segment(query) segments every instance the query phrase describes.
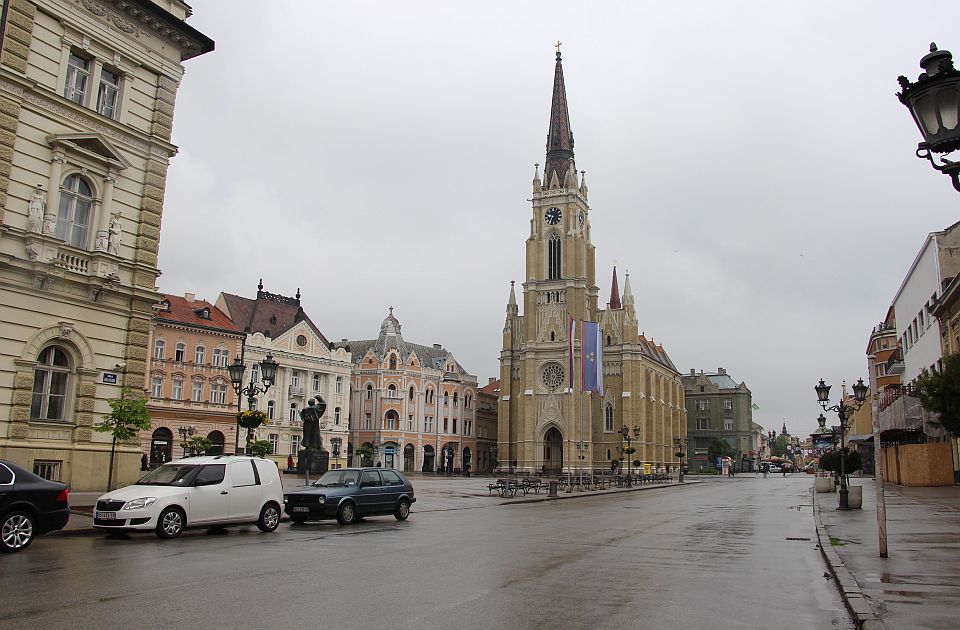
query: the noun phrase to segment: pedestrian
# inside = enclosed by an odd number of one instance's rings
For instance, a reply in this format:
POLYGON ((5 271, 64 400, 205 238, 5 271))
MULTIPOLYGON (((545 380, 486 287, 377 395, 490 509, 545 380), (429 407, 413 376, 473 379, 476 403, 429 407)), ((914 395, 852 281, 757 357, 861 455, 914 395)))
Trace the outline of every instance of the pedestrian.
POLYGON ((141 459, 141 471, 145 471, 148 470, 148 461, 147 457, 145 453, 143 453, 141 459))
POLYGON ((289 470, 293 470, 294 468, 294 462, 292 456, 293 455, 288 455, 287 462, 287 469, 289 470))

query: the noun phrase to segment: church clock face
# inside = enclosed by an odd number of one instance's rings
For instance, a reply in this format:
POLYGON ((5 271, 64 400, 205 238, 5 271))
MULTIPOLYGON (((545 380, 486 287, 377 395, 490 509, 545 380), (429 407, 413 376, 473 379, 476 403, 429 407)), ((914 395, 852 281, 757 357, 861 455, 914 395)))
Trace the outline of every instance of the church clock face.
POLYGON ((547 224, 553 225, 557 225, 560 221, 562 217, 562 214, 560 209, 556 207, 551 207, 545 211, 544 218, 547 224))

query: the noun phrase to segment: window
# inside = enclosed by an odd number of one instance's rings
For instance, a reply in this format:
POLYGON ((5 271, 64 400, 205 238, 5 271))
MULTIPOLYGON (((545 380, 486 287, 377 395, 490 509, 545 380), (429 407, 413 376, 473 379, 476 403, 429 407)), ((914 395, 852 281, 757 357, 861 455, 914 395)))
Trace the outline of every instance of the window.
POLYGON ((449 393, 445 391, 443 398, 443 402, 444 406, 448 406, 449 404, 449 393))
POLYGON ((389 361, 389 369, 392 370, 396 370, 397 368, 397 359, 396 355, 392 354, 391 355, 389 361))
POLYGON ((89 61, 75 54, 70 53, 64 91, 64 97, 80 105, 84 105, 86 92, 89 79, 89 61))
POLYGON ((218 404, 226 404, 226 383, 222 381, 217 381, 211 385, 211 403, 218 404))
POLYGON ((453 397, 453 403, 454 407, 457 407, 458 405, 458 393, 456 392, 454 392, 453 397))
POLYGON ((366 413, 365 415, 364 422, 364 429, 368 429, 366 430, 372 429, 372 417, 370 413, 366 413))
POLYGON ((195 364, 202 365, 205 361, 205 349, 203 345, 197 345, 195 353, 195 364))
POLYGON ((119 74, 106 68, 102 68, 97 101, 97 112, 109 118, 114 118, 116 113, 119 90, 119 83, 120 79, 119 74))
POLYGON ((177 342, 175 350, 175 362, 183 363, 185 359, 185 344, 182 342, 177 342))
MULTIPOLYGON (((254 472, 254 463, 250 460, 240 460, 231 462, 231 478, 233 487, 251 486, 257 484, 254 472)), ((271 438, 275 434, 271 434, 271 438)))
POLYGON ((14 475, 11 469, 4 465, 0 463, 0 485, 11 485, 14 480, 14 475))
POLYGON ((275 454, 278 453, 279 443, 279 434, 273 433, 268 435, 268 439, 271 447, 271 452, 275 454))
POLYGON ((151 397, 157 399, 162 398, 163 382, 163 376, 157 375, 152 377, 151 386, 151 397))
POLYGON ((259 382, 259 363, 253 362, 251 369, 251 382, 255 383, 259 382))
POLYGON ((297 370, 293 370, 291 374, 291 387, 298 388, 300 387, 300 372, 297 370))
POLYGON ((294 422, 298 419, 297 408, 297 404, 291 402, 289 412, 289 422, 294 422))
POLYGON ((183 396, 183 380, 179 378, 175 378, 172 382, 173 385, 172 390, 172 399, 177 401, 182 400, 183 396))
POLYGON ((414 425, 414 416, 412 415, 408 415, 408 419, 407 428, 408 431, 413 431, 414 425))
POLYGON ((444 433, 447 433, 449 429, 449 419, 445 417, 443 423, 443 429, 444 433))
POLYGON ((65 402, 70 367, 66 353, 60 347, 52 346, 43 350, 38 357, 38 363, 34 371, 34 381, 31 408, 31 418, 45 420, 64 420, 65 402))
POLYGON ((340 407, 336 407, 334 413, 334 424, 338 426, 341 424, 341 409, 340 407))
POLYGON ((397 474, 393 470, 385 469, 380 471, 380 473, 383 479, 383 486, 402 486, 403 482, 397 474))
POLYGON ((733 419, 731 418, 726 418, 724 421, 724 429, 727 430, 733 430, 733 419))
POLYGON ((465 407, 466 409, 470 409, 472 405, 472 397, 469 393, 465 398, 465 407))
POLYGON ((366 387, 366 400, 372 400, 373 394, 373 385, 368 383, 366 387))
POLYGON ((425 417, 425 426, 424 428, 425 432, 433 432, 433 418, 429 416, 425 417))
POLYGON ((202 402, 203 385, 202 381, 194 381, 192 388, 192 402, 202 402))
POLYGON ((321 378, 319 373, 313 373, 312 382, 314 392, 318 392, 321 391, 321 378))
POLYGON ((227 367, 229 352, 224 348, 215 348, 212 352, 212 359, 214 367, 227 367))
POLYGON ((163 339, 158 339, 155 343, 154 359, 160 360, 164 360, 165 343, 163 339))
POLYGON ((605 431, 609 432, 613 432, 614 422, 614 410, 612 405, 608 404, 605 409, 605 431))
POLYGON ((723 400, 724 410, 732 410, 733 408, 733 399, 731 398, 724 398, 723 400))
POLYGON ((709 400, 698 399, 696 402, 696 409, 699 411, 706 411, 710 409, 709 400))
POLYGON ((343 377, 341 376, 337 376, 336 379, 336 393, 338 394, 342 394, 343 386, 343 377))
POLYGON ((34 474, 44 479, 60 482, 61 466, 62 461, 41 460, 34 460, 33 469, 34 474))
POLYGON ((55 229, 55 237, 66 242, 72 246, 83 249, 87 247, 88 231, 91 218, 93 194, 90 184, 78 175, 74 174, 67 177, 62 187, 58 217, 55 229))
POLYGON ((291 440, 290 455, 296 455, 299 453, 301 442, 301 437, 302 436, 298 435, 291 436, 291 440))
POLYGON ((559 279, 561 276, 561 240, 559 235, 555 232, 550 235, 548 243, 548 279, 559 279))
POLYGON ((379 472, 375 470, 364 470, 361 474, 361 486, 382 486, 381 482, 379 472))
POLYGON ((267 402, 267 412, 268 420, 273 420, 275 412, 275 401, 272 400, 267 402))
POLYGON ((388 398, 396 398, 397 396, 397 388, 394 384, 390 384, 388 387, 388 398))
POLYGON ((202 467, 194 480, 194 485, 217 485, 223 482, 225 475, 225 470, 226 466, 223 464, 215 464, 202 467))
POLYGON ((432 389, 428 389, 425 396, 426 402, 427 404, 431 404, 433 403, 433 399, 434 393, 432 389))
POLYGON ((710 422, 709 418, 697 418, 697 430, 710 430, 710 422))

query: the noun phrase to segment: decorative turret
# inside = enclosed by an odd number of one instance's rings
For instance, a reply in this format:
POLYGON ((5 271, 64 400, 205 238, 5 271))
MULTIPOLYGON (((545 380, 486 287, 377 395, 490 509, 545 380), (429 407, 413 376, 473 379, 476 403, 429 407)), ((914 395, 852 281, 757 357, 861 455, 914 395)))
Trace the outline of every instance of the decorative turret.
POLYGON ((561 54, 558 47, 556 55, 556 62, 551 111, 550 124, 547 136, 546 149, 546 160, 544 174, 544 180, 550 189, 558 188, 562 186, 566 187, 566 183, 570 180, 568 171, 574 171, 573 180, 576 180, 573 148, 574 140, 570 125, 566 99, 561 54))
POLYGON ((630 282, 630 275, 628 271, 625 275, 625 281, 623 293, 623 303, 626 307, 630 308, 634 307, 634 298, 631 287, 630 282))
POLYGON ((516 316, 518 313, 518 306, 516 300, 514 287, 515 283, 514 281, 511 281, 510 295, 507 307, 507 316, 516 316))
POLYGON ((586 182, 585 175, 585 171, 581 171, 580 187, 579 190, 580 194, 584 196, 584 198, 588 198, 588 188, 586 182))
POLYGON ((534 194, 542 191, 542 186, 539 171, 539 163, 535 163, 535 175, 532 184, 534 194))
POLYGON ((618 284, 616 267, 614 264, 610 297, 607 307, 612 310, 617 310, 622 309, 622 307, 618 284))

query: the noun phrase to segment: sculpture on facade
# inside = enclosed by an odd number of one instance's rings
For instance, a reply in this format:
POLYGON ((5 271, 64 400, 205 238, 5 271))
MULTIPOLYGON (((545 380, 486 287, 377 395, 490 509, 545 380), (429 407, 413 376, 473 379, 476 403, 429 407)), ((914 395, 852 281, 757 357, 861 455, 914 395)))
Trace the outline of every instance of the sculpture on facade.
POLYGON ((41 185, 37 184, 34 194, 31 196, 28 207, 28 231, 36 233, 41 233, 43 226, 44 214, 46 202, 46 194, 41 185))
POLYGON ((326 404, 320 396, 316 396, 308 401, 308 407, 299 412, 300 417, 303 422, 303 436, 302 447, 305 449, 323 449, 322 437, 320 433, 320 419, 324 413, 326 408, 326 404))
POLYGON ((118 253, 121 236, 121 223, 119 219, 119 214, 113 214, 111 220, 109 228, 108 244, 107 249, 108 253, 116 255, 118 253))
POLYGON ((42 233, 45 235, 54 235, 58 218, 56 213, 52 213, 47 209, 44 211, 42 233))

